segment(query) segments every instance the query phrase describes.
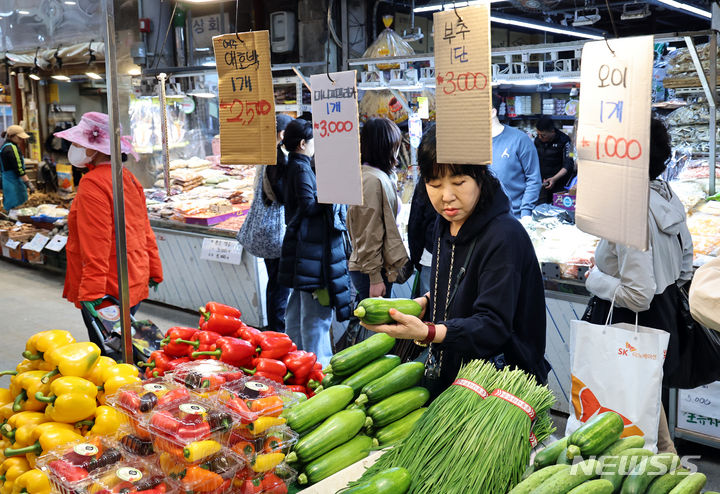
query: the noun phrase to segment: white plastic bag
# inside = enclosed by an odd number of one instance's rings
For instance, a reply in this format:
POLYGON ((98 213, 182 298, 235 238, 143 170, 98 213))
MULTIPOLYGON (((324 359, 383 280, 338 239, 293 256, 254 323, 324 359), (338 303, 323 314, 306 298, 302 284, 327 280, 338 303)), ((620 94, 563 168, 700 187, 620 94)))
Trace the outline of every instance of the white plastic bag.
POLYGON ((657 452, 658 427, 661 408, 661 387, 663 376, 663 365, 670 335, 666 331, 622 323, 603 326, 575 320, 571 324, 571 339, 570 343, 572 388, 570 415, 567 422, 566 435, 570 434, 588 420, 603 412, 614 411, 621 415, 625 423, 625 429, 622 436, 640 435, 645 438, 645 447, 657 452))

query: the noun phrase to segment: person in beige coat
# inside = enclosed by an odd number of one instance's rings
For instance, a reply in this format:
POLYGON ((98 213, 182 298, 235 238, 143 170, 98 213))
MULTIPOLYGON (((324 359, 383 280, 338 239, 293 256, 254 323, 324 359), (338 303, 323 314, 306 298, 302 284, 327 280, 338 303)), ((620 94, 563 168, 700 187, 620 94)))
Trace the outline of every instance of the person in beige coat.
POLYGON ((393 283, 408 262, 409 258, 396 222, 400 207, 400 202, 396 189, 397 178, 394 171, 402 138, 401 132, 395 123, 385 118, 368 119, 361 130, 361 149, 363 185, 363 206, 350 206, 348 210, 348 225, 352 246, 352 253, 349 260, 350 275, 357 294, 357 301, 370 297, 390 297, 393 283))
POLYGON ((691 313, 693 318, 705 326, 716 331, 720 331, 720 258, 716 258, 704 265, 696 271, 690 287, 689 296, 689 301, 691 313))

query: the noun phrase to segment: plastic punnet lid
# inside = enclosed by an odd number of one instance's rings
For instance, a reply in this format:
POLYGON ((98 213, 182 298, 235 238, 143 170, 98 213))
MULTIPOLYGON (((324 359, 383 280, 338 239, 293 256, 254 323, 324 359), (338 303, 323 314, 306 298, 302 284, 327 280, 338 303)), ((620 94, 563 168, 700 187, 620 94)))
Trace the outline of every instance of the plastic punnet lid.
POLYGON ((177 383, 185 386, 189 389, 201 392, 208 391, 215 391, 226 383, 237 381, 246 375, 237 368, 216 360, 205 359, 186 362, 177 366, 173 373, 166 375, 171 379, 177 383))
POLYGON ((153 455, 154 453, 153 443, 148 437, 143 434, 137 434, 136 429, 129 424, 125 424, 118 429, 117 435, 120 446, 124 454, 129 456, 146 457, 153 455))
POLYGON ((47 473, 51 480, 72 490, 72 486, 76 486, 88 481, 93 474, 105 472, 124 460, 119 444, 110 437, 99 436, 80 441, 71 442, 47 452, 37 459, 37 464, 40 469, 47 473))
POLYGON ((288 465, 283 462, 270 471, 262 473, 254 472, 250 466, 238 472, 233 482, 233 487, 241 492, 251 492, 260 494, 264 493, 287 492, 287 487, 294 482, 297 477, 297 472, 288 465))
POLYGON ((91 480, 87 486, 87 492, 136 492, 156 489, 163 484, 167 487, 164 474, 149 463, 129 459, 126 461, 121 461, 108 470, 91 475, 91 480))
POLYGON ((204 493, 212 491, 213 494, 228 492, 232 489, 232 483, 237 474, 246 466, 244 460, 229 450, 225 448, 208 457, 201 463, 183 466, 182 472, 178 473, 177 468, 168 462, 170 458, 160 459, 161 466, 174 470, 166 473, 170 478, 177 478, 182 490, 187 494, 204 493))
POLYGON ((187 399, 190 395, 189 391, 181 385, 171 381, 167 381, 162 378, 152 378, 141 382, 131 383, 123 386, 114 394, 108 397, 108 403, 118 410, 133 418, 138 419, 140 415, 147 414, 157 407, 162 406, 173 401, 187 399))
POLYGON ((279 426, 270 428, 260 435, 256 435, 245 426, 240 425, 233 428, 228 439, 228 445, 233 451, 244 458, 251 463, 258 454, 269 453, 279 453, 288 454, 293 445, 298 441, 299 435, 286 426, 279 426))
POLYGON ((248 424, 262 417, 278 417, 282 412, 284 408, 288 408, 298 401, 298 397, 286 387, 278 384, 271 380, 260 377, 247 376, 239 381, 223 385, 215 398, 216 403, 227 408, 240 419, 242 423, 248 424))

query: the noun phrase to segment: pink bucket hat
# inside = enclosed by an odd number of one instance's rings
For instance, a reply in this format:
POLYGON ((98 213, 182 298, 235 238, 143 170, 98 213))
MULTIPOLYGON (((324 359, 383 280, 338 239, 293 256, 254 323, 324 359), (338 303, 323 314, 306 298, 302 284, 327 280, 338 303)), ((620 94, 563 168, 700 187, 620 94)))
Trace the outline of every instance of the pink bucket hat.
MULTIPOLYGON (((54 133, 54 136, 65 139, 80 146, 98 151, 108 156, 111 154, 110 147, 110 141, 109 118, 107 114, 96 112, 88 112, 82 116, 79 124, 66 130, 54 133)), ((129 136, 121 136, 121 152, 131 154, 136 160, 140 159, 134 150, 129 136)))

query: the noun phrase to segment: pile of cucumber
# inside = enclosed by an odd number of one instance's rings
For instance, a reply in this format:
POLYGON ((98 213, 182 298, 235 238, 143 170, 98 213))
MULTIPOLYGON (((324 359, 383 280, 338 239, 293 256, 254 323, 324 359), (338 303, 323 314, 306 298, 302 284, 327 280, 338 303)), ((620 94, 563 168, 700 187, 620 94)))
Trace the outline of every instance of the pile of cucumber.
POLYGON ((644 439, 639 436, 620 437, 625 427, 622 418, 614 412, 606 412, 589 421, 569 436, 555 442, 538 452, 523 481, 511 490, 511 494, 699 494, 706 483, 706 476, 701 473, 692 473, 681 467, 679 456, 670 453, 656 454, 643 448, 644 439))
POLYGON ((329 374, 323 382, 322 390, 307 401, 296 404, 283 414, 289 426, 301 436, 286 460, 300 472, 298 481, 301 485, 316 483, 366 457, 372 449, 392 444, 404 439, 425 410, 422 406, 429 400, 429 392, 419 385, 424 370, 423 364, 415 362, 400 364, 400 357, 385 354, 393 347, 395 339, 385 334, 380 333, 335 355, 330 362, 333 374, 329 374))

